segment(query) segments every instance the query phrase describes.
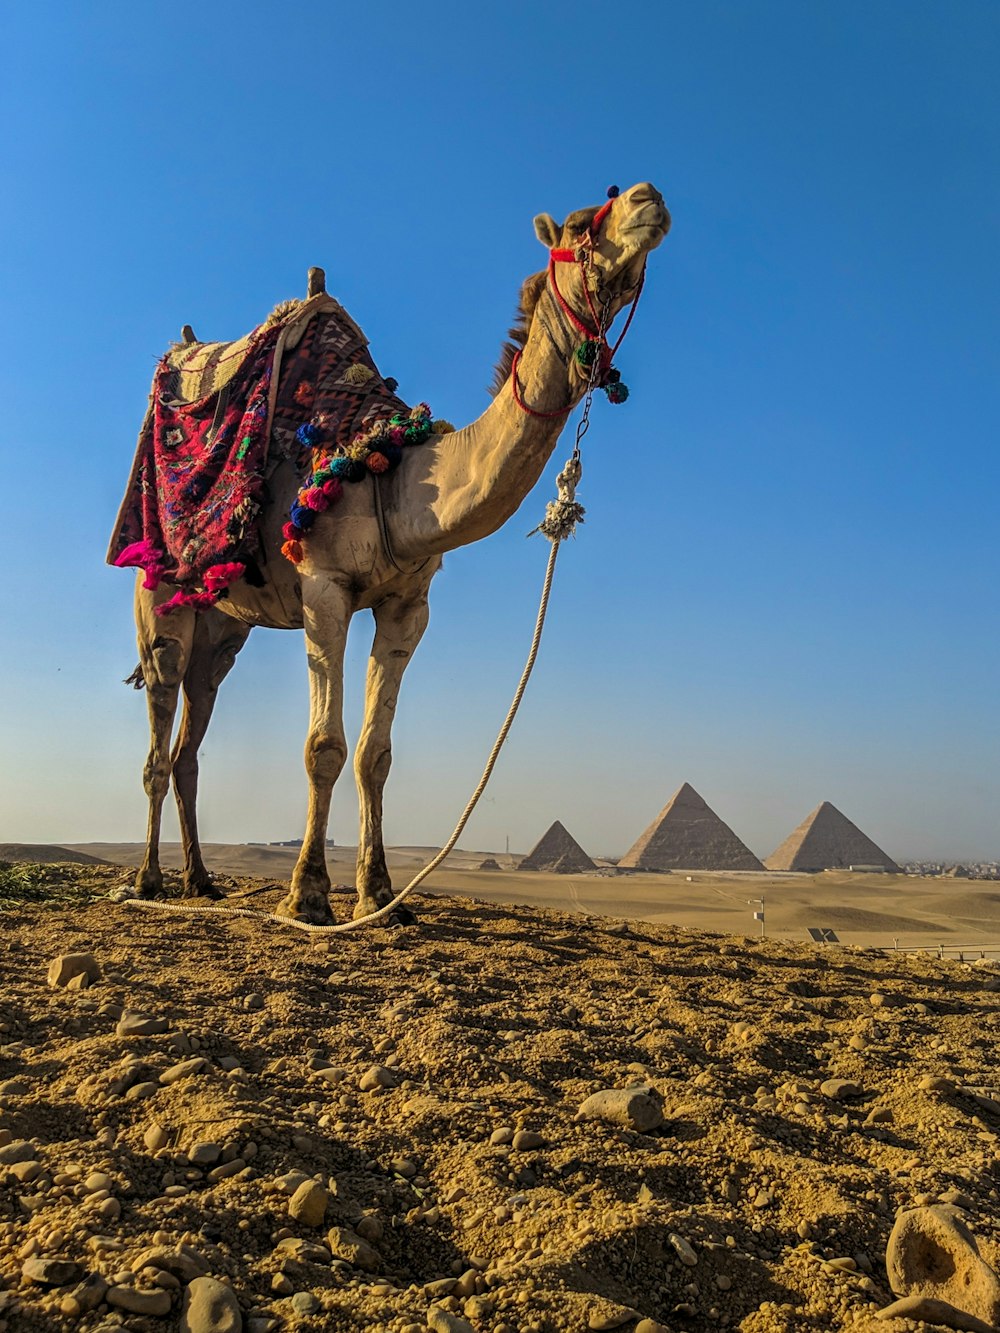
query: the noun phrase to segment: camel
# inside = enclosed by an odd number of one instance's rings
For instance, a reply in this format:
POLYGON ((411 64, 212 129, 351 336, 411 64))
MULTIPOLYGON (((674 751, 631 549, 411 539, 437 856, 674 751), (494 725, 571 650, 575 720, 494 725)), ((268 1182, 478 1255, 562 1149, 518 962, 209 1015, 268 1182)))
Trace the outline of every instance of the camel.
POLYGON ((592 329, 598 300, 610 320, 638 295, 648 255, 669 231, 670 215, 657 189, 641 182, 603 206, 573 211, 561 227, 546 213, 533 219, 537 239, 561 261, 523 283, 519 316, 496 372, 492 401, 479 418, 461 429, 435 435, 408 454, 393 475, 347 487, 335 511, 319 515, 298 565, 281 557, 282 525, 302 480, 290 463, 281 464, 270 482, 270 498, 259 517, 266 558, 263 587, 236 581, 217 605, 202 610, 187 606, 159 617, 154 610, 176 591, 168 584, 148 592, 138 580, 135 607, 141 675, 146 686, 151 738, 143 779, 149 805, 146 855, 134 882, 139 896, 154 897, 164 887, 158 853, 161 810, 172 776, 184 849, 183 895, 219 897, 202 859, 197 828, 198 751, 209 724, 218 689, 254 626, 304 630, 310 683, 310 720, 304 752, 310 795, 305 834, 288 893, 277 913, 318 925, 332 923, 325 846, 332 792, 348 757, 342 714, 344 653, 349 621, 360 610, 371 609, 376 627, 368 666, 364 723, 353 760, 360 805, 355 918, 375 911, 393 898, 382 838, 383 791, 391 764, 391 728, 402 677, 428 623, 428 590, 444 553, 491 535, 512 516, 539 477, 574 406, 587 390, 589 373, 576 357, 581 324, 592 329), (170 748, 179 693, 184 701, 179 733, 170 748))

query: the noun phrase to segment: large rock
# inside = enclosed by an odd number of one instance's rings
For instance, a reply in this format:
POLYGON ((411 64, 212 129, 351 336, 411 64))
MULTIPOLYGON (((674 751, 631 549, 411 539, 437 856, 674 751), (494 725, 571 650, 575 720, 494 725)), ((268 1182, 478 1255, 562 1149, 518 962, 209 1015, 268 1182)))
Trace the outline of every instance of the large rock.
POLYGON ((93 955, 86 953, 72 953, 58 956, 50 962, 47 977, 49 987, 66 987, 76 977, 85 977, 86 981, 77 985, 89 985, 99 980, 101 975, 99 965, 93 955))
POLYGON ((332 1227, 328 1234, 328 1244, 334 1258, 343 1260, 355 1268, 370 1272, 376 1272, 380 1262, 378 1252, 352 1230, 345 1227, 332 1227))
POLYGON ((228 1286, 210 1277, 202 1276, 193 1280, 185 1291, 178 1333, 242 1333, 243 1325, 242 1315, 236 1296, 228 1286))
POLYGON ((949 1205, 935 1205, 905 1211, 898 1217, 890 1235, 886 1253, 886 1268, 890 1286, 897 1296, 944 1303, 989 1325, 1000 1326, 1000 1276, 981 1258, 975 1238, 960 1215, 949 1205))
POLYGON ((648 1132, 663 1125, 662 1097, 654 1088, 647 1086, 637 1086, 623 1089, 605 1089, 590 1096, 580 1105, 575 1118, 579 1120, 597 1120, 640 1132, 648 1132))

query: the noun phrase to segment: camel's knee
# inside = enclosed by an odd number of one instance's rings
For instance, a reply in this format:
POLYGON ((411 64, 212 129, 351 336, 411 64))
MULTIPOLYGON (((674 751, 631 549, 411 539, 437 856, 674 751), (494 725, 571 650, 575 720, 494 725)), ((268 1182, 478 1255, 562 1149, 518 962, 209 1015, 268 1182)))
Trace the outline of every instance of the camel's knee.
POLYGON ((380 747, 367 747, 363 745, 358 747, 355 759, 355 772, 359 786, 382 789, 388 779, 392 760, 391 746, 387 745, 380 747))
POLYGON ((310 734, 306 743, 305 758, 307 772, 312 780, 335 782, 342 770, 347 758, 347 745, 343 733, 333 733, 316 731, 310 734))
POLYGON ((147 797, 151 800, 162 800, 168 789, 172 765, 168 757, 158 750, 154 748, 148 756, 143 772, 143 784, 147 797))

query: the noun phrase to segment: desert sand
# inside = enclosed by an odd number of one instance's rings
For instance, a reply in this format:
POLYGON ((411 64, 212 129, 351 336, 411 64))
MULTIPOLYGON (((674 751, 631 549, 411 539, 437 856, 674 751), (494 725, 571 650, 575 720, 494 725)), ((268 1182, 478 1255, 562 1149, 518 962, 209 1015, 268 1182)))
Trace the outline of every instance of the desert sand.
MULTIPOLYGON (((925 1325, 875 1315, 891 1301, 885 1248, 898 1211, 941 1202, 972 1225, 986 1260, 1000 1258, 1000 1101, 994 1057, 1000 1032, 1000 971, 994 963, 723 934, 721 911, 745 926, 743 881, 523 876, 454 868, 435 878, 437 893, 414 895, 420 925, 323 938, 261 920, 140 909, 98 898, 124 878, 118 865, 8 867, 0 912, 6 947, 0 958, 0 1326, 12 1333, 178 1330, 194 1294, 215 1293, 230 1321, 187 1326, 209 1330, 384 1330, 388 1333, 561 1333, 589 1329, 811 1333, 824 1328, 898 1333, 925 1325), (581 1116, 592 1094, 639 1086, 663 1120, 643 1127, 581 1116), (48 983, 51 962, 69 953, 91 955, 97 975, 79 990, 48 983), (638 918, 680 911, 715 922, 713 933, 638 918), (579 909, 612 898, 620 910, 603 917, 579 909), (450 893, 451 877, 473 886, 479 900, 450 893), (523 900, 514 906, 482 900, 507 891, 523 900)), ((233 906, 272 909, 284 891, 274 878, 220 877, 233 906)), ((810 910, 806 883, 788 886, 783 921, 810 910)), ((941 930, 941 885, 921 897, 921 918, 941 930)), ((849 910, 896 914, 868 889, 849 910)), ((334 895, 337 916, 348 917, 353 898, 334 895)), ((883 887, 904 902, 910 883, 883 887)))
MULTIPOLYGON (((512 870, 513 858, 497 852, 455 850, 423 889, 478 898, 497 904, 526 904, 560 911, 613 916, 704 931, 741 934, 759 934, 748 899, 765 898, 766 934, 778 938, 807 942, 809 927, 832 927, 842 943, 907 948, 963 947, 1000 946, 1000 883, 885 874, 679 871, 668 874, 614 874, 610 866, 603 873, 562 875, 512 870), (499 861, 501 871, 480 871, 476 868, 489 856, 499 861)), ((213 872, 288 880, 298 852, 295 848, 231 844, 204 845, 205 862, 213 872)), ((389 848, 386 858, 398 889, 438 850, 430 847, 389 848)), ((74 844, 72 851, 126 865, 137 866, 145 849, 139 844, 74 844)), ((326 852, 332 877, 353 883, 355 848, 338 846, 326 852)), ((176 868, 182 864, 180 844, 165 844, 161 850, 163 865, 176 868)))

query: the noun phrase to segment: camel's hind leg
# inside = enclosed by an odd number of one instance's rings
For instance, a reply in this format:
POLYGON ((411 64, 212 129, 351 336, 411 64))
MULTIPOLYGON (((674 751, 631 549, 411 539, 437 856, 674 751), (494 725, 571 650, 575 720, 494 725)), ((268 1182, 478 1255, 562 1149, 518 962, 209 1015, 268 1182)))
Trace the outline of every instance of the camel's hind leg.
POLYGON ((163 882, 159 859, 159 844, 162 804, 168 790, 171 770, 170 745, 179 689, 188 666, 194 634, 196 615, 190 608, 181 608, 162 618, 154 615, 154 606, 168 598, 174 590, 170 587, 156 593, 146 592, 138 581, 135 602, 138 647, 142 674, 146 689, 151 738, 150 747, 144 770, 144 787, 149 801, 146 853, 134 885, 142 897, 151 897, 162 890, 163 882))
POLYGON ((219 897, 202 859, 197 826, 198 750, 207 730, 215 704, 219 686, 233 665, 250 632, 250 627, 210 608, 197 615, 187 669, 183 678, 184 708, 179 732, 171 758, 172 775, 185 859, 184 878, 184 897, 203 894, 219 897))

